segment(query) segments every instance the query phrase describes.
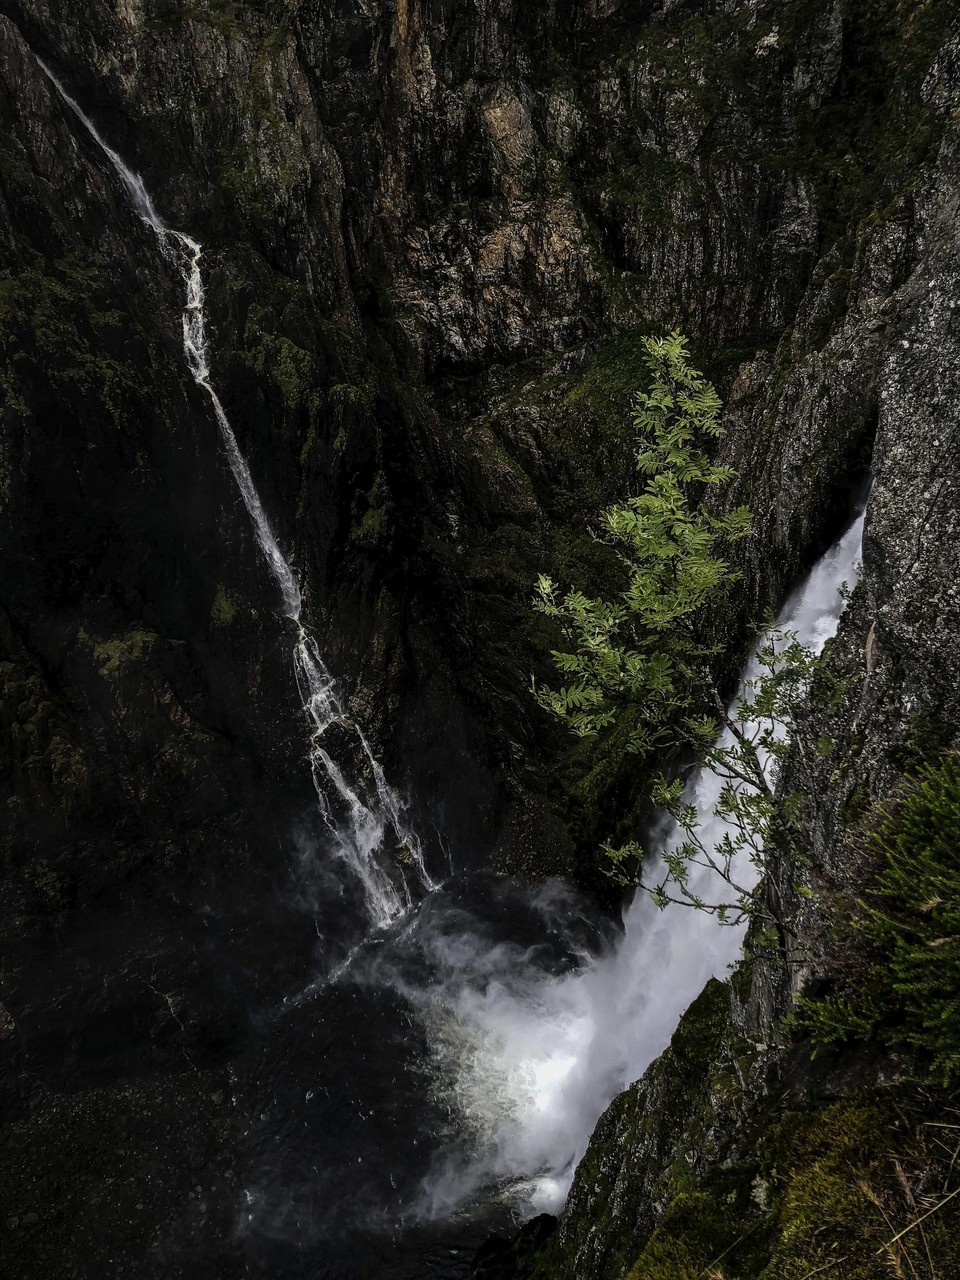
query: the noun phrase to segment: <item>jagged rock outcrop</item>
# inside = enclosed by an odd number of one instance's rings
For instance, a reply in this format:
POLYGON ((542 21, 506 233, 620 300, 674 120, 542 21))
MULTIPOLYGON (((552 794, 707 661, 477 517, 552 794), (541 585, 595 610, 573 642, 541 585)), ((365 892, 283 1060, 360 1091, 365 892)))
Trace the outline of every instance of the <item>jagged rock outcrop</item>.
MULTIPOLYGON (((935 169, 918 186, 911 229, 884 228, 880 249, 903 245, 914 270, 885 305, 890 318, 876 365, 877 428, 864 545, 864 573, 830 659, 834 669, 848 684, 846 695, 831 713, 816 710, 800 738, 783 783, 805 795, 804 826, 809 838, 815 886, 856 878, 856 852, 844 833, 879 799, 891 795, 907 771, 953 743, 960 729, 960 661, 955 640, 960 622, 957 576, 957 486, 960 481, 960 433, 957 406, 960 346, 956 316, 960 266, 957 226, 960 140, 952 128, 947 134, 935 169)), ((770 987, 759 977, 754 998, 763 1023, 780 1014, 809 972, 803 965, 791 968, 786 982, 770 987)), ((960 101, 960 51, 955 41, 944 50, 927 90, 952 103, 960 101)), ((795 869, 783 868, 772 888, 806 934, 814 928, 795 892, 800 879, 795 869)))
MULTIPOLYGON (((531 649, 475 642, 487 616, 502 635, 524 627, 528 581, 549 556, 552 527, 576 524, 620 484, 628 453, 602 447, 611 426, 580 399, 563 414, 550 352, 587 342, 581 360, 591 367, 604 335, 682 324, 720 376, 751 360, 734 384, 735 443, 754 471, 772 465, 759 435, 781 440, 795 414, 797 367, 814 358, 803 336, 777 360, 755 353, 778 345, 823 254, 824 294, 807 326, 816 351, 844 306, 851 217, 884 207, 906 180, 931 124, 907 85, 862 117, 859 91, 867 58, 891 58, 889 20, 867 21, 834 5, 719 4, 705 13, 652 4, 573 7, 378 5, 342 10, 334 5, 96 5, 83 23, 63 23, 42 0, 8 1, 7 11, 146 177, 164 215, 206 242, 218 372, 238 432, 285 544, 294 547, 315 611, 326 610, 334 665, 361 687, 361 707, 383 741, 402 723, 419 750, 422 789, 452 821, 457 791, 471 785, 492 833, 503 823, 504 796, 525 804, 539 767, 530 711, 521 692, 531 649), (849 191, 813 144, 822 117, 831 121, 833 148, 850 147, 849 191), (449 726, 434 727, 437 715, 458 727, 457 784, 444 786, 435 757, 450 765, 449 726), (529 376, 491 384, 490 369, 536 357, 529 376), (585 461, 576 436, 592 422, 601 448, 585 461), (483 446, 464 449, 461 427, 482 416, 468 436, 483 446), (491 760, 499 777, 486 777, 476 758, 491 760), (530 402, 525 422, 509 407, 530 402)), ((791 512, 777 515, 776 556, 762 538, 753 600, 769 605, 836 524, 851 470, 870 439, 869 370, 859 398, 844 376, 850 415, 802 486, 791 484, 791 512)), ((829 385, 811 386, 809 412, 823 420, 829 385)), ((610 388, 617 414, 641 372, 610 388)), ((765 507, 776 509, 781 486, 774 467, 765 507)), ((537 852, 543 859, 560 837, 555 827, 537 852)), ((923 14, 921 46, 940 17, 923 14)))

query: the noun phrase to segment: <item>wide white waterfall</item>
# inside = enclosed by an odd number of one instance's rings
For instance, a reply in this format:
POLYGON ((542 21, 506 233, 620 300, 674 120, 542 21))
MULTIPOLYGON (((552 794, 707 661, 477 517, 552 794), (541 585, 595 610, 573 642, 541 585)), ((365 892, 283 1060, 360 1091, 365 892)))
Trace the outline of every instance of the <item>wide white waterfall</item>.
POLYGON ((426 866, 422 845, 409 823, 399 796, 390 788, 362 730, 347 715, 338 698, 335 681, 322 660, 316 641, 301 621, 302 601, 298 581, 281 550, 212 379, 202 269, 203 246, 189 235, 164 224, 140 176, 129 168, 42 60, 37 59, 42 70, 108 160, 123 185, 137 214, 156 234, 162 255, 178 269, 186 289, 182 319, 184 356, 195 382, 209 397, 226 458, 255 531, 257 542, 271 577, 282 596, 282 613, 296 625, 297 637, 293 653, 294 673, 310 731, 309 758, 319 806, 335 855, 350 867, 358 882, 373 926, 385 927, 412 903, 408 868, 421 891, 435 888, 426 866), (322 744, 325 732, 334 724, 346 727, 356 738, 358 757, 366 761, 372 794, 364 801, 322 744), (392 833, 401 857, 386 856, 386 846, 392 833))
MULTIPOLYGON (((408 992, 432 1027, 439 1077, 449 1092, 449 1107, 460 1114, 471 1139, 440 1154, 428 1179, 421 1211, 431 1217, 443 1217, 470 1203, 487 1188, 506 1185, 526 1211, 557 1211, 563 1204, 575 1166, 602 1111, 617 1093, 639 1077, 668 1044, 681 1016, 711 976, 724 976, 740 956, 744 926, 721 925, 713 915, 679 906, 659 910, 648 895, 639 891, 624 914, 622 936, 615 947, 559 978, 536 973, 516 947, 489 946, 479 934, 435 939, 433 959, 439 978, 431 990, 408 992)), ((778 622, 817 654, 835 633, 845 602, 842 586, 858 577, 864 516, 860 516, 820 562, 783 609, 778 622)), ((699 830, 705 845, 714 848, 727 827, 714 811, 723 780, 705 769, 691 779, 684 798, 697 809, 699 830)), ((707 902, 729 896, 714 872, 702 867, 691 874, 690 888, 707 902)), ((684 839, 674 826, 662 834, 658 848, 668 851, 684 839)), ((752 887, 756 873, 745 854, 737 878, 752 887)), ((741 690, 760 674, 755 655, 743 675, 741 690)))

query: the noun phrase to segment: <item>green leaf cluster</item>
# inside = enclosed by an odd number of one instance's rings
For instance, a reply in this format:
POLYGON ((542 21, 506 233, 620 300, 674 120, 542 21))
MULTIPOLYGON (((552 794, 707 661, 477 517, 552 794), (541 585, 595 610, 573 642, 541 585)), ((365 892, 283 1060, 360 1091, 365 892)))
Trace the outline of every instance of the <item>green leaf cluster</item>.
POLYGON ((731 545, 751 532, 751 516, 745 507, 717 516, 704 501, 710 489, 733 481, 733 469, 710 461, 709 445, 722 434, 719 399, 713 387, 690 365, 686 340, 677 332, 643 341, 644 358, 651 377, 649 390, 635 396, 636 466, 644 482, 641 492, 604 510, 597 535, 616 551, 622 572, 622 589, 610 599, 573 588, 562 594, 546 574, 539 577, 534 607, 558 624, 568 648, 552 651, 561 686, 533 685, 538 702, 582 739, 597 738, 618 757, 677 748, 720 780, 713 822, 703 827, 680 779, 658 778, 650 798, 674 820, 675 838, 648 882, 643 875, 644 850, 636 840, 619 847, 604 845, 607 872, 622 882, 638 881, 661 909, 675 902, 714 914, 721 923, 734 924, 750 917, 752 949, 777 945, 788 932, 783 921, 774 918, 758 893, 767 849, 773 844, 795 861, 802 860, 793 798, 777 795, 776 781, 796 712, 807 695, 819 661, 788 632, 770 630, 757 656, 757 673, 741 688, 737 706, 728 710, 716 686, 710 663, 718 648, 703 639, 705 609, 719 610, 738 574, 729 557, 731 545))
POLYGON ((845 906, 844 915, 862 961, 843 974, 823 996, 806 995, 800 1001, 795 1020, 823 1047, 864 1041, 909 1054, 920 1077, 948 1085, 960 1079, 960 755, 952 753, 922 769, 899 799, 882 810, 876 823, 865 837, 866 851, 877 860, 878 872, 851 915, 845 906))
POLYGON ((608 507, 600 516, 598 535, 617 552, 623 572, 623 589, 612 599, 594 597, 574 588, 562 595, 549 576, 540 575, 534 607, 558 623, 568 645, 551 655, 562 680, 560 687, 534 686, 539 703, 581 737, 594 737, 609 729, 626 706, 632 709, 626 751, 645 752, 676 739, 685 718, 696 715, 709 677, 705 662, 716 650, 699 637, 695 617, 707 604, 716 606, 738 575, 728 557, 728 547, 751 532, 750 514, 745 508, 715 516, 703 501, 708 490, 735 478, 732 469, 712 463, 705 447, 721 434, 719 397, 713 387, 689 363, 687 340, 677 331, 665 337, 643 339, 644 357, 651 376, 650 388, 635 397, 634 422, 638 438, 636 465, 645 482, 640 493, 608 507))

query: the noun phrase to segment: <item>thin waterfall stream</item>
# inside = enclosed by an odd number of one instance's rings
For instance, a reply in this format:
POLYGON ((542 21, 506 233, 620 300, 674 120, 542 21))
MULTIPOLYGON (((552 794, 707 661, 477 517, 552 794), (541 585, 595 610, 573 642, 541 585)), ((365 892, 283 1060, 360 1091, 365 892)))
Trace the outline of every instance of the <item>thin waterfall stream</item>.
MULTIPOLYGON (((225 454, 286 617, 296 627, 292 668, 309 731, 308 757, 332 859, 347 866, 362 892, 366 918, 344 965, 261 1016, 261 1033, 244 1064, 247 1125, 242 1134, 246 1186, 237 1215, 237 1240, 256 1273, 282 1277, 463 1276, 469 1242, 483 1237, 492 1224, 513 1224, 537 1211, 561 1209, 577 1162, 602 1111, 667 1045, 680 1017, 711 975, 723 976, 739 957, 743 933, 697 911, 659 911, 644 894, 633 898, 616 933, 562 884, 530 889, 460 873, 441 886, 430 877, 421 841, 361 728, 348 715, 314 637, 303 623, 300 585, 278 543, 212 379, 200 242, 163 223, 140 177, 127 166, 46 66, 39 65, 113 168, 134 208, 184 282, 183 350, 192 378, 209 398, 225 454), (365 776, 363 784, 350 778, 324 744, 334 724, 351 732, 365 776), (385 853, 391 833, 402 852, 399 859, 385 853)), ((857 575, 863 524, 861 513, 785 606, 779 621, 818 653, 836 630, 845 602, 841 588, 857 575)), ((723 835, 714 812, 720 781, 702 772, 687 787, 706 840, 723 835)), ((667 831, 659 848, 667 850, 678 833, 667 831)))
POLYGON ((297 685, 310 728, 309 760, 320 811, 338 857, 348 865, 361 885, 371 924, 382 929, 410 906, 413 899, 404 869, 383 854, 388 833, 392 831, 416 877, 418 891, 437 887, 427 870, 422 843, 405 816, 402 803, 390 786, 362 731, 347 715, 337 696, 336 682, 324 663, 315 639, 301 622, 302 600, 298 582, 277 541, 221 401, 212 382, 201 263, 203 250, 198 240, 164 224, 140 175, 129 168, 42 60, 38 63, 63 100, 109 161, 125 189, 137 214, 156 234, 162 254, 178 268, 187 291, 182 319, 184 356, 193 378, 209 397, 229 465, 248 514, 267 568, 282 597, 282 613, 298 627, 293 662, 297 685), (356 735, 371 772, 376 799, 372 806, 363 801, 321 743, 326 732, 333 724, 348 725, 356 735), (339 802, 336 814, 327 795, 331 787, 339 802))

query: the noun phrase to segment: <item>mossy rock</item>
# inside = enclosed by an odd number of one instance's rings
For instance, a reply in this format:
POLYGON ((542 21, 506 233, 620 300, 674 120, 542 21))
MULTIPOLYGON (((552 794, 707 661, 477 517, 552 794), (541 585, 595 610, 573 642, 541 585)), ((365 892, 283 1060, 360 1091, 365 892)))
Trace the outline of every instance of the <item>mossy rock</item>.
POLYGON ((960 1262, 960 1218, 937 1209, 918 1229, 920 1215, 943 1200, 943 1194, 928 1195, 925 1188, 939 1179, 949 1163, 934 1147, 933 1111, 928 1100, 894 1096, 853 1097, 815 1111, 785 1114, 770 1136, 771 1176, 776 1187, 774 1212, 775 1244, 759 1280, 803 1280, 819 1271, 849 1280, 885 1280, 892 1275, 920 1275, 931 1280, 950 1280, 960 1262))
POLYGON ((710 1194, 699 1191, 680 1194, 671 1202, 641 1255, 627 1273, 627 1280, 701 1280, 713 1270, 714 1275, 722 1274, 712 1268, 731 1252, 744 1232, 728 1206, 710 1194))
POLYGON ((916 1108, 916 1097, 853 1097, 827 1106, 775 1116, 754 1135, 757 1170, 751 1189, 752 1204, 723 1186, 729 1171, 714 1166, 695 1190, 681 1192, 667 1205, 641 1254, 626 1275, 631 1280, 806 1280, 815 1275, 834 1275, 839 1280, 888 1280, 891 1275, 923 1276, 924 1280, 951 1280, 960 1261, 960 1220, 945 1197, 950 1193, 925 1194, 927 1184, 949 1172, 950 1151, 938 1156, 930 1135, 932 1126, 916 1108), (918 1219, 932 1208, 933 1212, 922 1224, 918 1219))

